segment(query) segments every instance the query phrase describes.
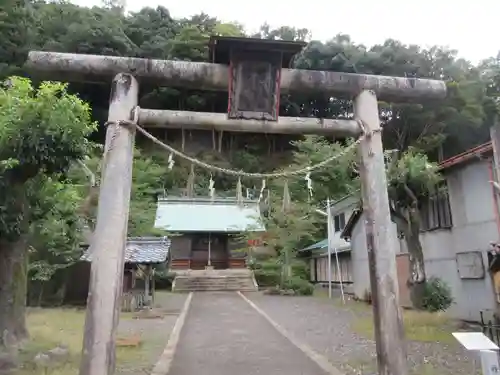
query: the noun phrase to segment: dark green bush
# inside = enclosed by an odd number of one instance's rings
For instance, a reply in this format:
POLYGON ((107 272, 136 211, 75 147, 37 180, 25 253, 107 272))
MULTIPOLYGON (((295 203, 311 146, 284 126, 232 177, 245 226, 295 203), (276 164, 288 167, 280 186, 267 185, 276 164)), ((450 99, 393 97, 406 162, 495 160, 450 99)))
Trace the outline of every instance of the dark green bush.
POLYGON ((276 259, 272 259, 260 260, 260 261, 254 258, 250 264, 249 262, 249 268, 253 270, 259 270, 257 269, 278 271, 281 269, 281 265, 278 263, 276 259))
POLYGON ((281 266, 275 259, 271 259, 266 261, 260 262, 260 269, 264 270, 265 271, 276 272, 280 273, 281 271, 281 266))
POLYGON ((251 270, 261 269, 260 268, 260 264, 255 258, 251 258, 247 260, 247 267, 251 270))
POLYGON ((308 295, 312 295, 314 291, 314 287, 310 282, 299 277, 293 277, 285 281, 281 287, 286 290, 292 290, 294 291, 296 295, 300 295, 304 296, 308 295))
POLYGON ((280 284, 280 271, 261 269, 256 269, 254 272, 255 277, 256 281, 260 288, 261 287, 272 287, 276 286, 280 284))
POLYGON ((175 272, 165 271, 167 270, 163 270, 161 271, 155 272, 155 288, 158 289, 167 290, 171 290, 172 286, 174 280, 176 275, 175 272))
POLYGON ((276 287, 278 286, 277 290, 282 291, 293 291, 293 294, 298 295, 311 295, 313 292, 313 286, 309 281, 309 269, 306 263, 300 260, 296 261, 291 265, 293 277, 282 285, 281 275, 282 271, 282 265, 275 259, 269 259, 267 260, 253 263, 252 266, 257 284, 262 288, 276 287))
POLYGON ((292 275, 308 281, 310 280, 310 269, 308 265, 305 261, 298 260, 293 263, 292 264, 292 275))
POLYGON ((442 280, 438 278, 433 277, 433 278, 428 279, 424 287, 422 303, 422 307, 426 310, 432 312, 443 311, 449 308, 453 302, 453 299, 450 287, 442 280))

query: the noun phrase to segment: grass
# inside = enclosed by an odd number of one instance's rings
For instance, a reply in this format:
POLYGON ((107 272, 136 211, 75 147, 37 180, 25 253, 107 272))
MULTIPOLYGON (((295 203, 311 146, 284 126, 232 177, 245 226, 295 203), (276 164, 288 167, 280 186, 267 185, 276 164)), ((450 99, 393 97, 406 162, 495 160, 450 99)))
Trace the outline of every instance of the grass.
MULTIPOLYGON (((405 337, 409 340, 421 342, 437 342, 447 344, 454 344, 456 341, 451 333, 457 330, 457 326, 453 320, 444 312, 432 313, 423 311, 407 310, 403 310, 403 317, 405 333, 405 337)), ((373 318, 373 314, 364 314, 355 320, 352 327, 354 331, 368 338, 373 339, 374 335, 373 318)), ((352 301, 346 304, 347 308, 359 311, 371 311, 371 307, 365 303, 352 301)))
POLYGON ((28 313, 27 320, 28 329, 30 333, 30 340, 23 350, 21 357, 23 368, 18 375, 41 374, 61 375, 66 374, 70 375, 77 374, 78 365, 83 337, 84 310, 70 309, 33 309, 28 313), (52 349, 59 345, 66 345, 70 351, 70 355, 66 363, 63 363, 46 372, 44 369, 37 369, 33 362, 33 358, 39 353, 52 349))
POLYGON ((372 357, 368 355, 364 358, 359 358, 350 360, 346 363, 340 365, 346 373, 365 374, 365 373, 370 374, 377 374, 377 365, 376 358, 372 357))
MULTIPOLYGON (((76 375, 78 371, 83 338, 83 331, 85 310, 73 309, 32 309, 27 316, 27 322, 30 338, 20 357, 24 367, 16 375, 76 375), (56 364, 49 369, 37 368, 33 360, 38 353, 45 352, 58 346, 65 345, 69 350, 69 356, 66 362, 56 364)), ((166 343, 151 342, 142 336, 142 346, 132 348, 122 347, 117 348, 117 356, 116 361, 120 368, 131 364, 135 366, 146 366, 150 363, 143 363, 149 359, 147 355, 152 345, 162 345, 166 343)), ((131 314, 125 313, 122 317, 127 320, 131 318, 131 314)))
MULTIPOLYGON (((342 366, 351 373, 360 374, 377 374, 377 363, 376 358, 367 358, 363 359, 352 360, 342 366)), ((439 368, 435 366, 430 363, 424 363, 419 365, 415 366, 409 368, 410 375, 442 375, 449 374, 449 372, 445 370, 439 368)), ((480 375, 476 372, 469 375, 480 375)))
POLYGON ((443 375, 443 371, 430 363, 425 363, 423 364, 415 367, 411 369, 410 370, 410 374, 415 375, 443 375))
MULTIPOLYGON (((421 342, 438 342, 446 344, 456 344, 456 340, 451 333, 458 330, 458 326, 447 314, 442 312, 435 313, 403 309, 403 316, 406 339, 421 342)), ((359 301, 355 301, 347 295, 345 305, 340 297, 334 297, 331 302, 340 308, 343 308, 355 313, 356 317, 352 325, 354 331, 363 336, 372 339, 374 338, 374 334, 372 306, 364 302, 359 301)), ((314 296, 321 298, 328 298, 328 290, 320 289, 316 289, 314 296)))

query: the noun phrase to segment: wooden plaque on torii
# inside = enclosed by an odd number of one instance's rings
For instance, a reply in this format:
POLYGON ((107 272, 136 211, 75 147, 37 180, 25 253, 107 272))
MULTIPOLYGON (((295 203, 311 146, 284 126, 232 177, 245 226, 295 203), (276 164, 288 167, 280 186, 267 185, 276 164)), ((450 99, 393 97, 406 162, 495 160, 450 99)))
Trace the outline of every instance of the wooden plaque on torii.
POLYGON ((271 40, 247 38, 214 36, 210 38, 209 51, 213 63, 229 65, 228 90, 228 119, 244 119, 277 121, 279 116, 281 72, 282 68, 288 68, 291 64, 293 57, 305 47, 306 43, 302 42, 271 40))

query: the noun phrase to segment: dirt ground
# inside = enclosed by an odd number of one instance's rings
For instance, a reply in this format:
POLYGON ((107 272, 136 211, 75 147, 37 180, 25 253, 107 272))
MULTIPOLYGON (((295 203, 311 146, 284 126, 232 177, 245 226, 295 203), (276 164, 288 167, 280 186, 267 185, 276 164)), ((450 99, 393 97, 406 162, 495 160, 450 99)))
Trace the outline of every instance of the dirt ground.
MULTIPOLYGON (((340 299, 329 300, 325 297, 291 297, 267 296, 260 293, 244 293, 248 297, 269 315, 274 320, 294 336, 300 339, 316 351, 326 356, 330 362, 349 375, 370 375, 377 374, 375 345, 373 338, 373 329, 371 307, 361 302, 348 301, 345 306, 340 299)), ((410 375, 467 375, 480 374, 481 368, 476 359, 469 356, 463 348, 452 338, 451 332, 460 330, 458 326, 447 318, 445 314, 435 314, 404 311, 406 337, 408 342, 408 354, 410 375)))
MULTIPOLYGON (((28 327, 31 338, 20 357, 20 361, 23 367, 15 375, 77 375, 83 338, 83 331, 85 310, 80 309, 31 309, 28 316, 28 327), (35 361, 36 356, 58 346, 68 347, 69 355, 62 360, 42 364, 35 361)), ((162 353, 187 295, 158 292, 155 304, 155 318, 146 319, 137 317, 130 313, 122 314, 118 331, 118 339, 131 345, 127 347, 117 347, 117 375, 131 375, 148 374, 162 353)))

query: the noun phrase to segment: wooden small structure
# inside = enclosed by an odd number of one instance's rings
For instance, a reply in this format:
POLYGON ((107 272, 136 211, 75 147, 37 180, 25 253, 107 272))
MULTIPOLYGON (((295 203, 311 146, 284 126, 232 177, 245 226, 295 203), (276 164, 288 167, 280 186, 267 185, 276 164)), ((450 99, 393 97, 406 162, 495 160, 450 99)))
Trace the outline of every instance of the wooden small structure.
MULTIPOLYGON (((154 265, 164 263, 168 261, 171 241, 166 237, 139 237, 128 239, 126 244, 122 296, 122 311, 134 311, 153 304, 155 298, 154 265)), ((89 249, 84 254, 81 259, 85 261, 92 262, 92 255, 89 249)))
MULTIPOLYGON (((328 239, 324 239, 298 251, 299 256, 303 257, 308 260, 310 269, 310 281, 322 285, 328 285, 329 280, 328 265, 329 267, 328 256, 328 239)), ((336 247, 339 259, 339 269, 335 265, 336 260, 334 252, 330 254, 331 258, 331 271, 332 283, 337 284, 344 283, 349 284, 353 282, 351 266, 351 258, 350 254, 351 250, 349 243, 346 242, 339 238, 337 238, 336 247), (337 245, 338 242, 342 242, 342 246, 337 245)))
POLYGON ((262 233, 265 229, 261 220, 259 204, 257 200, 244 200, 239 203, 236 199, 226 198, 206 198, 171 197, 159 199, 155 223, 155 228, 167 230, 175 235, 171 236, 170 266, 172 270, 197 270, 209 268, 217 269, 240 268, 246 268, 246 253, 241 250, 248 246, 245 242, 238 238, 239 234, 249 231, 262 233))

